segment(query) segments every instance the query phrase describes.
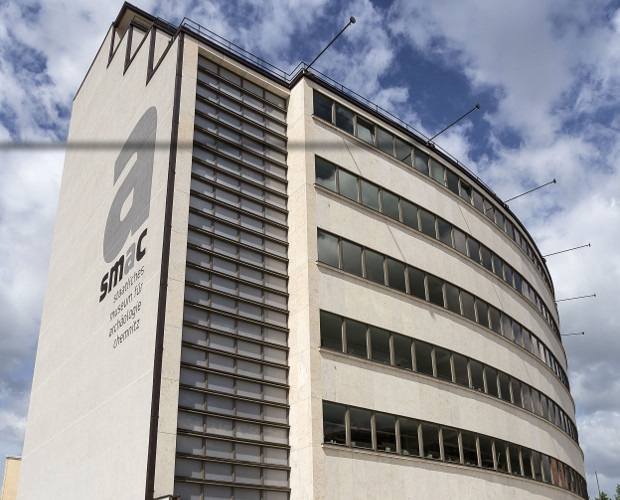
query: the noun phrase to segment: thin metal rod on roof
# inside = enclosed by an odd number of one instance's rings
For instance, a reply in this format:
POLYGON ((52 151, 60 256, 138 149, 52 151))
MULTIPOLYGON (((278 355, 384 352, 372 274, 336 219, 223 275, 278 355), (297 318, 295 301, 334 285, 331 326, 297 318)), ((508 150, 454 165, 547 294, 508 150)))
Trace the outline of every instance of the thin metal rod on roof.
POLYGON ((476 105, 470 110, 455 121, 436 134, 428 140, 428 143, 430 143, 438 136, 444 132, 464 118, 474 111, 478 109, 480 109, 480 104, 476 102, 476 105))
POLYGON ((356 22, 356 19, 352 16, 351 15, 349 22, 332 40, 315 58, 306 68, 306 70, 309 70, 310 68, 318 59, 340 36, 348 27, 356 22))
POLYGON ((590 295, 579 296, 568 298, 560 299, 556 300, 556 303, 573 300, 596 297, 596 294, 592 294, 590 295))
POLYGON ((527 191, 511 198, 504 201, 504 203, 508 203, 508 202, 525 195, 542 188, 548 186, 548 185, 557 183, 557 180, 554 178, 553 180, 544 184, 527 191))
POLYGON ((591 247, 591 243, 590 243, 583 245, 564 250, 555 252, 545 255, 543 255, 544 258, 555 255, 567 252, 574 250, 583 248, 587 247, 591 247))
POLYGON ((585 333, 583 330, 582 332, 578 332, 565 334, 560 334, 563 336, 570 336, 585 335, 585 333))

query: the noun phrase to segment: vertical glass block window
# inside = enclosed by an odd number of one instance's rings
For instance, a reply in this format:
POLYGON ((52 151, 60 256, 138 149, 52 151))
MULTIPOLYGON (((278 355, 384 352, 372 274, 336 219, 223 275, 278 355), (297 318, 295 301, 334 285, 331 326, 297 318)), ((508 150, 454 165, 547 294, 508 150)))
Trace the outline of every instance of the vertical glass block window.
POLYGON ((378 451, 396 452, 395 416, 380 413, 376 413, 375 416, 376 442, 378 451))
POLYGON ((377 147, 384 152, 394 157, 394 136, 390 133, 379 127, 377 127, 377 147))
POLYGON ((342 319, 338 316, 321 310, 320 315, 320 324, 321 346, 342 351, 342 319))
POLYGON ((394 362, 395 366, 407 369, 413 369, 412 362, 411 347, 412 343, 411 339, 402 335, 393 334, 394 362))
POLYGON ((456 353, 454 353, 453 358, 455 377, 455 381, 459 384, 467 387, 469 386, 468 367, 468 360, 466 357, 456 353))
POLYGON ((343 270, 361 277, 363 276, 362 259, 362 247, 348 241, 344 240, 342 242, 342 266, 343 270))
POLYGON ((315 169, 316 183, 333 191, 337 191, 336 182, 336 167, 330 163, 318 157, 315 157, 315 169))
POLYGON ((314 91, 313 95, 314 107, 314 114, 319 117, 331 123, 332 123, 332 109, 334 102, 327 97, 315 91, 314 91))
POLYGON ((323 420, 324 442, 334 444, 346 444, 346 408, 343 406, 323 401, 323 420))
POLYGON ((444 458, 445 462, 460 463, 460 457, 458 437, 459 437, 459 433, 456 429, 448 428, 442 428, 441 431, 442 435, 442 439, 444 458))
POLYGON ((350 408, 349 412, 350 420, 351 446, 365 448, 372 448, 371 423, 371 412, 367 410, 355 408, 350 408))
POLYGON ((374 327, 369 328, 371 347, 371 358, 376 361, 388 364, 390 363, 390 334, 388 331, 374 327))
POLYGON ((381 284, 385 284, 383 264, 384 257, 380 254, 367 249, 365 250, 366 270, 366 277, 370 280, 377 283, 381 284))
POLYGON ((409 293, 414 296, 423 300, 426 300, 425 287, 424 280, 425 282, 425 276, 424 272, 418 269, 414 268, 408 267, 409 293))
POLYGON ((358 181, 357 177, 351 174, 344 170, 340 169, 338 170, 339 184, 339 192, 344 196, 352 200, 357 202, 359 201, 358 188, 358 181))
POLYGON ((441 307, 444 307, 443 290, 443 280, 431 275, 427 275, 427 281, 429 293, 429 301, 432 303, 441 307))
POLYGON ((421 231, 428 236, 436 239, 437 237, 435 225, 435 216, 423 209, 419 208, 418 211, 420 215, 421 231))
POLYGON ((421 373, 424 373, 428 375, 433 375, 432 353, 432 346, 425 342, 415 340, 414 345, 416 364, 416 370, 421 373))
POLYGON ((318 242, 318 260, 323 263, 330 265, 334 267, 339 267, 339 251, 338 238, 322 231, 318 230, 317 234, 318 242))
POLYGON ((423 447, 423 457, 431 459, 440 459, 441 457, 439 437, 439 429, 437 425, 428 423, 422 423, 421 426, 422 441, 423 447))
POLYGON ((374 124, 364 119, 357 115, 357 137, 369 144, 374 145, 375 141, 375 128, 374 124))
POLYGON ((452 381, 452 375, 450 353, 448 350, 439 347, 435 347, 435 357, 436 369, 437 377, 448 381, 452 381))
POLYGON ((345 331, 347 343, 347 353, 350 354, 366 358, 367 356, 366 329, 366 325, 352 320, 345 320, 345 331))
POLYGON ((489 436, 480 435, 479 438, 480 453, 481 465, 483 468, 494 469, 495 467, 494 462, 493 449, 492 447, 493 443, 492 438, 488 437, 489 436))
POLYGON ((419 231, 418 216, 418 210, 416 206, 409 202, 405 200, 401 200, 401 205, 403 214, 403 223, 412 228, 419 231))
POLYGON ((404 455, 419 456, 420 452, 419 450, 418 421, 406 418, 399 418, 400 441, 401 449, 401 453, 404 455))
POLYGON ((395 195, 389 192, 382 190, 382 212, 389 217, 395 220, 399 221, 399 198, 395 195))
POLYGON ((406 292, 405 279, 405 265, 402 263, 389 258, 386 259, 387 263, 388 283, 390 287, 403 292, 406 292))
POLYGON ((374 210, 379 211, 379 188, 374 184, 368 182, 364 180, 360 181, 361 186, 362 200, 362 204, 374 210))
POLYGON ((426 175, 429 175, 429 156, 419 150, 415 149, 414 158, 414 163, 415 169, 426 175))
POLYGON ((354 134, 354 113, 350 110, 336 103, 336 119, 335 123, 337 127, 352 135, 354 134))
POLYGON ((478 457, 476 441, 476 436, 474 433, 466 431, 461 431, 461 436, 462 444, 464 465, 478 466, 478 457))

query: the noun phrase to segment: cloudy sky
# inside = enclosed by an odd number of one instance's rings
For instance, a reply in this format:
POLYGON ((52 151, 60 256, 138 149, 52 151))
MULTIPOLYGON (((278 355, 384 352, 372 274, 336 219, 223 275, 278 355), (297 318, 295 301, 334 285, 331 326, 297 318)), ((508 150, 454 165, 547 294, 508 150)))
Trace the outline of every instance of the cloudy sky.
MULTIPOLYGON (((168 1, 142 0, 134 2, 141 8, 176 24, 186 16, 287 71, 302 60, 308 63, 354 14, 358 22, 317 62, 316 68, 394 113, 430 136, 479 102, 482 108, 435 141, 475 171, 504 199, 556 178, 558 183, 509 204, 535 238, 543 255, 590 242, 592 247, 548 258, 558 299, 596 293, 597 297, 560 303, 561 330, 566 333, 585 331, 585 335, 565 338, 581 445, 585 453, 590 495, 596 494, 595 469, 603 489, 610 493, 620 481, 620 391, 618 355, 620 351, 618 287, 620 280, 620 172, 617 159, 620 155, 620 3, 603 0, 524 0, 512 3, 493 0, 396 0, 392 2, 305 0, 230 0, 168 1)), ((38 149, 15 147, 25 141, 64 142, 73 98, 109 26, 121 8, 121 2, 87 2, 83 0, 0 0, 0 468, 5 456, 21 452, 64 150, 60 147, 38 149)))

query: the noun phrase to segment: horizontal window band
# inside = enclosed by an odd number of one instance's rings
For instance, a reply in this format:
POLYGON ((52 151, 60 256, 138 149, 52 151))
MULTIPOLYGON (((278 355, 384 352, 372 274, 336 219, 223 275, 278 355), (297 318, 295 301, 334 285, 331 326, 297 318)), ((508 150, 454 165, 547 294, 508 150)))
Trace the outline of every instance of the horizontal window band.
MULTIPOLYGON (((218 418, 219 419, 230 420, 234 423, 236 422, 270 426, 285 430, 290 430, 290 425, 275 422, 253 419, 245 417, 240 417, 218 413, 179 406, 178 409, 184 413, 190 413, 198 416, 218 418)), ((272 446, 279 447, 290 448, 290 445, 281 445, 275 444, 272 446)), ((253 440, 250 444, 254 444, 253 440)), ((235 441, 238 438, 234 438, 235 441)))
POLYGON ((237 489, 254 490, 269 491, 286 493, 290 493, 290 488, 260 485, 259 484, 245 483, 228 482, 208 480, 201 480, 193 478, 189 478, 182 476, 175 476, 175 482, 211 486, 216 486, 233 488, 237 489))
MULTIPOLYGON (((188 390, 205 395, 210 395, 219 397, 223 397, 228 399, 254 403, 264 405, 275 408, 289 410, 290 406, 287 404, 242 396, 214 390, 201 388, 180 383, 179 386, 180 389, 188 390)), ((265 420, 255 419, 247 417, 241 417, 220 413, 210 412, 211 416, 225 417, 234 420, 244 421, 250 423, 265 423, 265 420)), ((195 412, 208 415, 209 412, 183 406, 179 405, 178 408, 184 411, 189 410, 194 410, 195 412)), ((217 375, 223 376, 232 375, 224 372, 218 372, 217 375)), ((258 382, 258 379, 246 379, 250 382, 258 382)), ((283 428, 287 425, 279 425, 283 428)))
POLYGON ((251 305, 267 309, 267 310, 287 315, 289 314, 288 306, 281 308, 268 305, 262 302, 254 301, 223 291, 188 281, 186 281, 185 285, 190 287, 227 298, 235 300, 251 305))
MULTIPOLYGON (((209 313, 212 313, 227 317, 232 319, 239 320, 264 327, 279 331, 288 334, 290 330, 286 327, 247 317, 238 315, 237 313, 230 313, 230 312, 199 304, 193 303, 188 301, 184 301, 184 304, 191 307, 202 310, 209 313)), ((183 320, 183 325, 194 327, 204 326, 196 323, 192 323, 186 320, 183 320)))
MULTIPOLYGON (((196 344, 183 340, 182 343, 183 346, 214 354, 224 355, 231 358, 240 360, 258 363, 264 365, 287 370, 289 369, 288 364, 282 364, 261 359, 242 355, 223 350, 196 344)), ((275 382, 267 383, 276 387, 280 387, 288 389, 289 385, 275 382)), ((182 362, 182 366, 194 368, 207 368, 185 362, 182 362)), ((235 378, 251 380, 256 380, 248 376, 234 374, 235 378)), ((235 337, 235 339, 245 341, 245 337, 235 337)), ((232 374, 231 373, 222 371, 221 374, 226 373, 232 374)))
MULTIPOLYGON (((186 429, 178 428, 177 431, 177 435, 189 437, 196 437, 202 439, 208 439, 217 441, 228 442, 233 444, 237 443, 258 446, 262 446, 282 450, 289 451, 291 447, 288 445, 280 444, 262 440, 254 440, 245 438, 229 437, 221 435, 195 431, 191 431, 186 429)), ((270 464, 269 467, 277 468, 279 469, 288 468, 285 466, 279 466, 274 464, 270 464)), ((185 453, 184 454, 190 459, 198 456, 185 453)), ((215 457, 207 457, 208 461, 218 461, 215 457)), ((253 462, 254 465, 262 466, 262 462, 253 462)), ((290 430, 290 428, 279 427, 286 430, 290 430)), ((239 463, 232 460, 228 463, 239 463)), ((269 424, 260 424, 265 425, 269 426, 269 424)), ((179 454, 177 451, 177 457, 179 454)))

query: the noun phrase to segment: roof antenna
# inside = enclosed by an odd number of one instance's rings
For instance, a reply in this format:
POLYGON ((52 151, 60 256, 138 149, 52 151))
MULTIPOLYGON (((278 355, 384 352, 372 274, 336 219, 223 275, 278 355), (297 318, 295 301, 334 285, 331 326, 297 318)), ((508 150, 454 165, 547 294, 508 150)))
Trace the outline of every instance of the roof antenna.
POLYGON ((555 184, 558 181, 554 178, 553 180, 541 185, 529 190, 525 192, 510 198, 504 201, 505 204, 515 199, 530 193, 547 186, 551 184, 555 184))
POLYGON ((555 255, 575 250, 588 247, 591 247, 591 242, 587 244, 583 245, 555 252, 544 255, 543 256, 544 258, 555 255))
POLYGON ((349 22, 332 40, 315 58, 305 69, 307 72, 310 68, 318 59, 336 40, 350 25, 355 24, 356 20, 353 16, 351 16, 349 22))
POLYGON ((443 129, 428 140, 426 144, 431 145, 433 140, 434 139, 441 134, 457 123, 464 118, 474 111, 478 109, 480 109, 480 104, 476 102, 476 105, 470 110, 462 116, 452 123, 443 129))

